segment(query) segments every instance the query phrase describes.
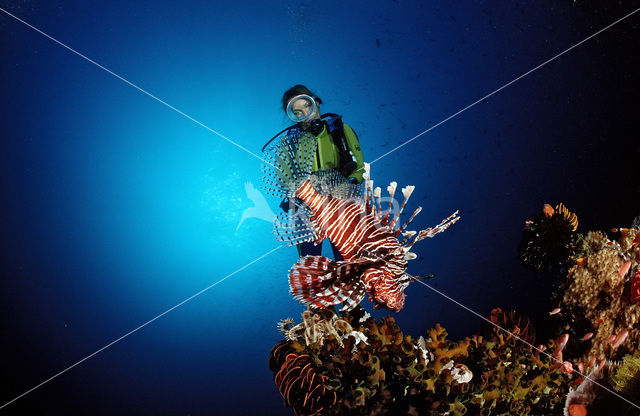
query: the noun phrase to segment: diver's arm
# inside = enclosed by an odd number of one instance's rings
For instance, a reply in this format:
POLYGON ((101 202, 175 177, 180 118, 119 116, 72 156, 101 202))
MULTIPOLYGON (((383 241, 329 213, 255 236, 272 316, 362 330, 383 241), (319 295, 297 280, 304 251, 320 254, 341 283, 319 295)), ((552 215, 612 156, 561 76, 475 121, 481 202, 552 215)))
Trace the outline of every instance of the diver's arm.
POLYGON ((358 137, 351 127, 346 124, 343 124, 344 128, 344 133, 346 141, 349 148, 355 159, 357 165, 355 170, 348 176, 349 179, 353 178, 359 183, 363 183, 364 163, 364 159, 358 137))

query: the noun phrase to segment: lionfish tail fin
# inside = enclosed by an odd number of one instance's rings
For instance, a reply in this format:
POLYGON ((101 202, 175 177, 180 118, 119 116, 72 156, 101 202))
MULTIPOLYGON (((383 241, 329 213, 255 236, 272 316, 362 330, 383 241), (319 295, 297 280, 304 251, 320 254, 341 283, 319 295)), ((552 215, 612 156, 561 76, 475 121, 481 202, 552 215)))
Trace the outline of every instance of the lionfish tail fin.
POLYGON ((284 198, 294 196, 296 190, 301 182, 309 178, 312 168, 317 146, 317 139, 312 135, 297 129, 292 129, 283 134, 265 149, 263 159, 266 163, 262 165, 262 178, 263 188, 267 194, 284 198))
POLYGON ((359 304, 366 294, 365 288, 360 278, 360 268, 357 263, 349 262, 338 262, 322 256, 304 256, 289 271, 290 290, 295 299, 302 303, 315 308, 324 309, 344 302, 342 311, 349 311, 359 304))

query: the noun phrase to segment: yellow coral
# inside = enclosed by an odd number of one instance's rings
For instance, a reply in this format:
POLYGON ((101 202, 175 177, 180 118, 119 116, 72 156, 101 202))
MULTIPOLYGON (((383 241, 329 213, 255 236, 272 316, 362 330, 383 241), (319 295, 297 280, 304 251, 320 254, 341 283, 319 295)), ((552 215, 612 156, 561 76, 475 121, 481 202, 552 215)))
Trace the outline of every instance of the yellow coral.
POLYGON ((636 354, 636 356, 626 355, 623 359, 623 363, 612 378, 615 389, 620 392, 624 391, 632 380, 640 378, 640 354, 636 354))
POLYGON ((432 352, 435 358, 433 363, 434 367, 434 371, 438 374, 444 365, 451 360, 460 357, 464 357, 468 356, 468 349, 471 341, 469 339, 465 339, 456 344, 446 339, 448 335, 445 329, 438 324, 436 324, 434 328, 427 330, 429 338, 425 343, 428 350, 432 352))
POLYGON ((463 415, 467 412, 467 408, 459 401, 455 401, 454 403, 450 403, 449 406, 449 410, 448 414, 452 416, 459 416, 463 415))

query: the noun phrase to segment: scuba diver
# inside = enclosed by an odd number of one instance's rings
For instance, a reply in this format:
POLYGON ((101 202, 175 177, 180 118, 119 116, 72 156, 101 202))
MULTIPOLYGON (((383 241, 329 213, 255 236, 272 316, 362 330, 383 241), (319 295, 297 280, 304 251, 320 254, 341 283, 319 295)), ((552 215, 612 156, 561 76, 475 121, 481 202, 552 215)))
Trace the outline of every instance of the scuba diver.
MULTIPOLYGON (((339 171, 352 183, 359 184, 363 182, 364 160, 360 144, 357 136, 353 129, 342 121, 342 116, 332 113, 320 114, 319 106, 323 103, 322 99, 311 92, 306 86, 298 84, 284 92, 282 99, 282 109, 295 124, 281 131, 264 145, 263 152, 271 142, 282 134, 301 132, 309 133, 317 138, 317 148, 313 163, 312 172, 325 169, 333 169, 339 171)), ((315 245, 314 242, 303 242, 296 246, 300 257, 321 255, 322 244, 315 245)), ((296 202, 285 198, 279 206, 287 213, 290 209, 296 209, 296 202)), ((331 244, 332 249, 336 262, 343 259, 336 247, 331 244)))

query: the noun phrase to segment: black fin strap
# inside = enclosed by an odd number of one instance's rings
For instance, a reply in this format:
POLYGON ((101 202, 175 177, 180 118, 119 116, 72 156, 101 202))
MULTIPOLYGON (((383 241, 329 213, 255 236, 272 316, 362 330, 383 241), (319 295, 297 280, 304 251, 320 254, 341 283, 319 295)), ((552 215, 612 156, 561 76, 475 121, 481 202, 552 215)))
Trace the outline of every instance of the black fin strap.
POLYGON ((294 125, 287 127, 276 134, 268 141, 265 144, 262 148, 261 151, 264 152, 266 147, 274 140, 283 133, 294 128, 298 127, 297 123, 296 125, 294 125))

